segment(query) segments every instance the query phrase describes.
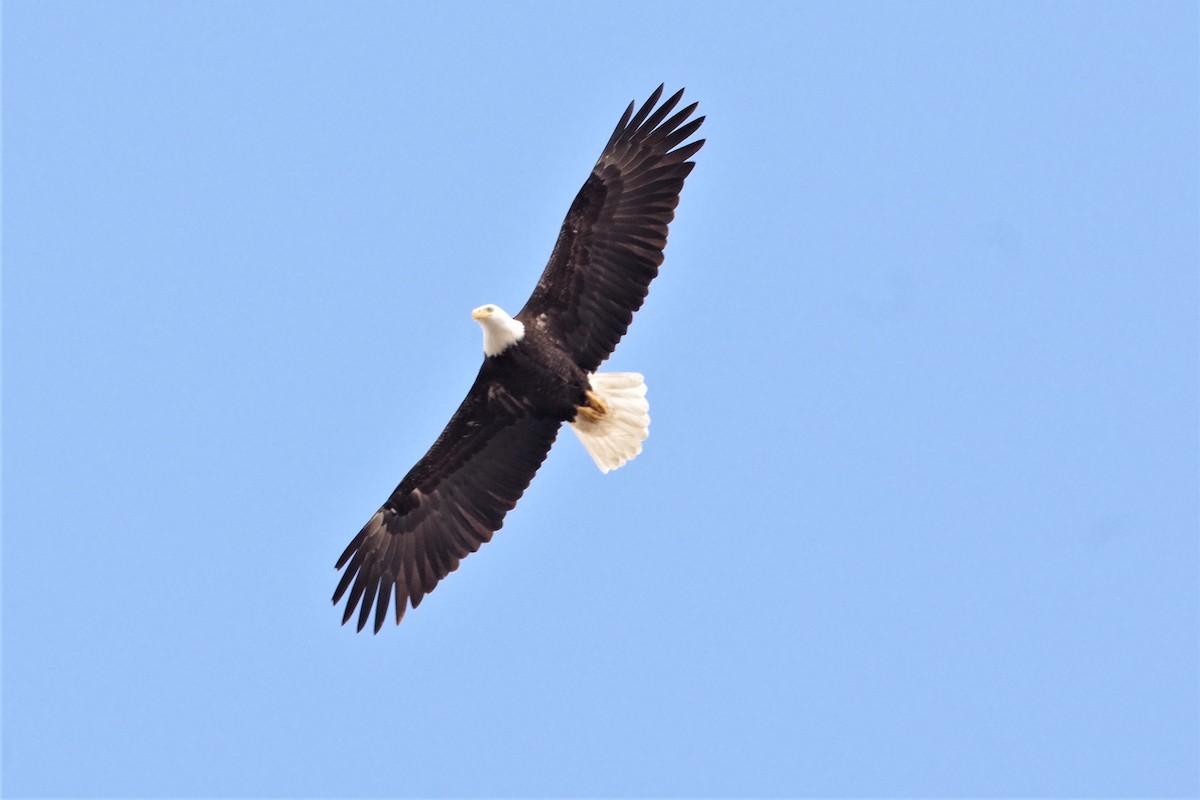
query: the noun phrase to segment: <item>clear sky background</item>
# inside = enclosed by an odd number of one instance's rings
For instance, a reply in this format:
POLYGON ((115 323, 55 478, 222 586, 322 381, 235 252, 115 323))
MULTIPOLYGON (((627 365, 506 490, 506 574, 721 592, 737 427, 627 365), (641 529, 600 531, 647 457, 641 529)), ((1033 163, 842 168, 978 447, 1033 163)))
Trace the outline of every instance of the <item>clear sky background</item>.
POLYGON ((1200 794, 1198 527, 1198 16, 1196 3, 576 3, 6 2, 3 8, 3 792, 9 796, 408 796, 412 795, 1181 796, 1200 794), (646 373, 654 425, 643 456, 605 477, 566 431, 508 524, 397 628, 357 636, 330 604, 337 555, 439 433, 470 384, 482 355, 473 306, 521 307, 544 264, 564 213, 626 104, 664 82, 700 102, 708 141, 686 186, 660 279, 608 368, 646 373))

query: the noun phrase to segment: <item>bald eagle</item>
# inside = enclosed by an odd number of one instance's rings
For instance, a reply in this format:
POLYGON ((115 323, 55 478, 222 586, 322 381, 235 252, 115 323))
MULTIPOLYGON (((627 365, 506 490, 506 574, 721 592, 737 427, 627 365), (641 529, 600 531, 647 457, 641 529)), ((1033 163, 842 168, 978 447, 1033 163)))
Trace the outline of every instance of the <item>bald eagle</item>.
POLYGON ((374 611, 374 632, 382 628, 393 594, 396 623, 464 559, 490 539, 520 498, 547 455, 563 423, 569 423, 601 471, 616 469, 640 453, 649 425, 645 383, 639 373, 596 373, 627 330, 662 262, 668 233, 685 179, 695 166, 689 159, 704 145, 704 139, 682 144, 699 129, 704 117, 688 121, 698 105, 694 103, 671 115, 683 96, 682 89, 660 105, 661 85, 637 111, 629 104, 568 212, 545 270, 527 304, 513 317, 496 305, 480 305, 471 315, 483 328, 484 361, 473 386, 439 438, 344 550, 335 567, 343 572, 332 598, 335 606, 349 590, 342 622, 348 622, 358 607, 357 630, 362 631, 374 611))

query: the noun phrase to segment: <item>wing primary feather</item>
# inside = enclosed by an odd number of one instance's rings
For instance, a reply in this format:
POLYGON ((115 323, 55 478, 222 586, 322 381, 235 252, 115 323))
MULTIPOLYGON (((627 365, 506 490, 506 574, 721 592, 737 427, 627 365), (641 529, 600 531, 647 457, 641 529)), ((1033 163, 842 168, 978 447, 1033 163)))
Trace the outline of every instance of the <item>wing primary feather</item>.
POLYGON ((365 545, 355 552, 346 568, 345 573, 342 579, 339 583, 339 590, 344 592, 349 580, 359 577, 361 567, 371 549, 365 545))
POLYGON ((392 592, 392 588, 393 582, 389 580, 386 572, 384 578, 380 583, 374 623, 374 633, 378 634, 386 620, 389 603, 392 592))
POLYGON ((443 576, 447 575, 457 569, 458 563, 457 548, 454 537, 448 536, 443 536, 433 539, 434 550, 438 563, 438 573, 443 576))
POLYGON ((413 583, 407 569, 410 561, 409 554, 412 547, 412 536, 404 535, 398 543, 396 559, 393 563, 396 573, 397 584, 403 586, 403 600, 398 600, 398 607, 406 607, 410 599, 413 583))
POLYGON ((378 588, 378 602, 373 632, 378 633, 386 617, 390 597, 397 582, 394 568, 396 553, 404 537, 389 534, 389 539, 380 560, 383 565, 383 569, 378 588))
POLYGON ((627 125, 626 130, 631 133, 637 132, 640 128, 652 109, 656 105, 664 90, 665 84, 660 84, 650 97, 641 107, 627 125))
POLYGON ((618 140, 624 131, 627 124, 634 110, 636 101, 631 101, 614 130, 604 148, 606 150, 613 146, 618 140))
MULTIPOLYGON (((674 148, 692 135, 700 126, 704 122, 704 117, 700 117, 666 136, 663 140, 663 146, 669 151, 668 155, 677 158, 674 148)), ((685 159, 677 159, 682 162, 685 159)))
POLYGON ((368 522, 353 539, 343 552, 337 561, 335 567, 337 569, 341 569, 349 558, 358 550, 367 536, 371 522, 368 522))
POLYGON ((421 557, 415 537, 408 537, 406 544, 405 565, 409 604, 413 608, 417 607, 423 595, 421 587, 422 582, 419 576, 417 563, 421 557))
MULTIPOLYGON (((414 560, 417 571, 417 586, 423 590, 429 586, 427 568, 426 547, 427 549, 425 529, 422 530, 414 534, 414 538, 412 543, 414 546, 414 560)), ((439 513, 438 518, 439 523, 441 523, 443 514, 439 513)))
MULTIPOLYGON (((683 96, 684 90, 680 89, 651 114, 640 127, 642 130, 651 131, 657 128, 662 121, 678 103, 683 96)), ((686 111, 685 118, 697 107, 698 103, 694 103, 684 111, 686 111)))
MULTIPOLYGON (((706 142, 706 139, 700 139, 672 151, 671 155, 684 162, 683 166, 688 170, 680 176, 682 178, 686 177, 694 167, 694 163, 685 161, 701 149, 706 142)), ((696 121, 703 121, 703 117, 696 121)))
POLYGON ((400 579, 394 585, 395 605, 394 603, 395 613, 395 624, 400 625, 407 607, 407 594, 400 579))
POLYGON ((426 539, 424 551, 429 568, 428 573, 429 577, 432 582, 428 589, 431 591, 435 583, 443 576, 448 574, 448 570, 444 570, 442 561, 440 557, 440 543, 447 537, 443 536, 431 536, 426 539))
POLYGON ((342 576, 336 588, 332 598, 333 604, 337 604, 355 576, 356 571, 347 570, 342 576))
POLYGON ((357 624, 357 630, 361 631, 365 627, 377 596, 377 588, 381 571, 380 562, 376 560, 370 567, 363 584, 363 591, 361 599, 359 618, 357 624))
POLYGON ((422 555, 422 560, 426 568, 426 575, 425 580, 422 586, 423 594, 427 595, 433 590, 441 576, 437 574, 436 569, 437 569, 432 556, 432 542, 429 540, 433 537, 428 537, 424 543, 422 555))
POLYGON ((347 599, 342 624, 346 624, 353 615, 357 607, 359 599, 365 587, 365 581, 360 573, 354 583, 349 596, 347 599))

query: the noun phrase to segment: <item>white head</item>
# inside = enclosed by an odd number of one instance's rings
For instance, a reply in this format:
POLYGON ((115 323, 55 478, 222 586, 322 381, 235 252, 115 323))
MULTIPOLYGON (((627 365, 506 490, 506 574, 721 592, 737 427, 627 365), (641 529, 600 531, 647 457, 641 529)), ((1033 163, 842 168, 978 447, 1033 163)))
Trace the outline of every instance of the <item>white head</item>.
POLYGON ((510 316, 498 306, 489 304, 473 309, 471 316, 483 327, 484 351, 486 356, 498 355, 512 345, 522 340, 525 333, 524 325, 510 316))

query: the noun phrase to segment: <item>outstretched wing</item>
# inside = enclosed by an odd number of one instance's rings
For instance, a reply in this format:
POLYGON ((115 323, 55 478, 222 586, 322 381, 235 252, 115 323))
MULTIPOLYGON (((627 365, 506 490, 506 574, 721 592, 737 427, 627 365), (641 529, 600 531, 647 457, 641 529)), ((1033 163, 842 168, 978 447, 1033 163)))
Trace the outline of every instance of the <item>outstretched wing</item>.
POLYGON ((489 381, 482 370, 473 387, 431 450, 419 461, 343 552, 335 566, 346 569, 332 597, 335 604, 350 590, 343 618, 344 625, 359 607, 357 630, 362 630, 375 606, 374 631, 379 632, 386 618, 389 603, 394 593, 396 623, 400 622, 409 604, 415 609, 440 580, 457 568, 460 560, 489 540, 528 486, 556 438, 561 422, 524 416, 520 402, 505 393, 499 384, 489 381))
POLYGON ((562 343, 581 368, 591 373, 613 352, 643 302, 663 260, 668 230, 685 179, 695 165, 687 160, 703 146, 704 139, 678 146, 698 129, 705 117, 687 121, 698 105, 693 103, 667 119, 684 94, 682 89, 655 109, 664 87, 660 86, 635 114, 632 102, 626 110, 591 173, 570 207, 548 264, 536 288, 517 318, 526 324, 538 324, 562 343))

